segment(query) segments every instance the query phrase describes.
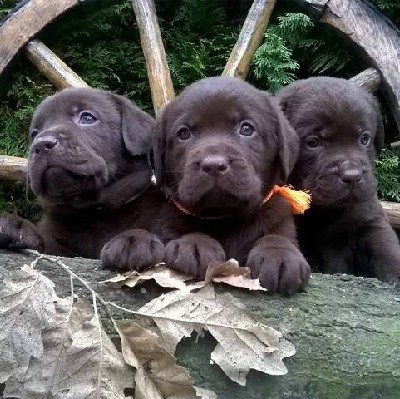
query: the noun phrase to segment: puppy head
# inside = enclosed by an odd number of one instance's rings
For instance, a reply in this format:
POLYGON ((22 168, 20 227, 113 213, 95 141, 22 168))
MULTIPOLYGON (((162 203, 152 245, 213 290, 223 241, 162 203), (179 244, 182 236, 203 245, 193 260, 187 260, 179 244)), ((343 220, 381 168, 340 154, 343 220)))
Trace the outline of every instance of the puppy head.
POLYGON ((202 79, 186 88, 178 97, 165 107, 157 119, 154 152, 154 159, 157 182, 168 196, 173 197, 195 214, 220 215, 254 208, 275 184, 284 182, 293 167, 298 152, 298 140, 297 136, 269 95, 238 79, 219 77, 202 79))
POLYGON ((283 111, 300 138, 300 155, 290 180, 295 185, 311 192, 314 204, 320 206, 342 206, 368 200, 376 192, 376 184, 373 174, 373 162, 377 153, 383 144, 383 127, 378 105, 374 97, 361 88, 344 79, 323 77, 314 77, 294 83, 282 89, 277 96, 283 111))
POLYGON ((102 188, 124 176, 139 169, 150 168, 147 159, 151 149, 151 131, 155 122, 152 118, 121 96, 101 90, 89 88, 74 88, 61 91, 45 99, 35 110, 30 127, 31 144, 28 160, 28 175, 32 190, 44 204, 74 204, 78 208, 95 201, 98 191, 102 188))

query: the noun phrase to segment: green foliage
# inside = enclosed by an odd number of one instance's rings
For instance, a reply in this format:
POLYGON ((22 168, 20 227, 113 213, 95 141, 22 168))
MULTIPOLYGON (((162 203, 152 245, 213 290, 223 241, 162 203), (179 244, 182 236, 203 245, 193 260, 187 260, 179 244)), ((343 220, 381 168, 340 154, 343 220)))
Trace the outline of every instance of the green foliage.
POLYGON ((29 198, 29 194, 25 182, 18 182, 4 181, 0 180, 0 210, 3 212, 14 213, 26 218, 34 221, 37 220, 40 214, 40 206, 31 198, 29 198))
POLYGON ((395 201, 400 202, 400 150, 390 150, 384 149, 375 164, 378 178, 378 193, 380 198, 391 201, 395 201))
POLYGON ((307 70, 307 74, 335 74, 343 71, 350 65, 357 65, 350 49, 330 31, 326 31, 320 26, 315 24, 306 14, 287 12, 277 16, 275 22, 269 26, 260 47, 256 51, 253 62, 254 68, 252 72, 255 83, 267 88, 272 92, 289 83, 301 76, 300 66, 307 70))
POLYGON ((1 18, 8 14, 11 9, 16 5, 17 1, 15 0, 0 0, 0 18, 1 18))
MULTIPOLYGON (((40 37, 46 44, 90 85, 114 91, 126 95, 144 109, 152 113, 152 105, 145 64, 135 20, 130 0, 97 0, 82 3, 44 31, 40 37)), ((194 81, 207 76, 214 76, 221 73, 252 1, 248 0, 237 0, 230 2, 223 0, 156 0, 156 6, 174 86, 177 92, 194 81)), ((257 86, 274 91, 296 79, 316 74, 323 74, 349 77, 361 70, 352 49, 332 31, 301 13, 291 3, 277 2, 270 24, 263 41, 256 53, 250 71, 249 80, 257 86)), ((44 97, 56 89, 22 57, 15 61, 0 81, 0 153, 25 156, 27 151, 26 133, 33 110, 44 97)), ((399 170, 398 156, 385 151, 377 163, 377 170, 380 181, 380 195, 387 199, 399 200, 398 191, 399 170)), ((0 183, 0 209, 14 209, 14 205, 25 216, 34 214, 29 204, 23 205, 26 197, 23 187, 18 183, 13 190, 11 183, 0 183)), ((396 0, 376 0, 375 5, 396 24, 400 26, 400 2, 396 0)), ((0 18, 16 5, 17 0, 0 0, 0 18)))

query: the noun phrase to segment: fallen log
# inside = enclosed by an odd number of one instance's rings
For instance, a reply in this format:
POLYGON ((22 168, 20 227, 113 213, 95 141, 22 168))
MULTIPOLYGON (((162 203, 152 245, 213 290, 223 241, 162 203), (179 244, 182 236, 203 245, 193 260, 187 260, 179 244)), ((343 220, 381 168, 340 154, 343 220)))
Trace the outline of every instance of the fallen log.
MULTIPOLYGON (((216 343, 209 334, 197 339, 187 339, 179 345, 176 355, 179 363, 188 369, 196 385, 215 391, 220 399, 299 398, 315 399, 374 398, 397 399, 400 391, 400 376, 398 368, 400 355, 400 288, 371 279, 358 278, 345 275, 325 275, 315 274, 306 292, 287 298, 276 296, 272 297, 262 292, 252 292, 220 286, 216 286, 217 291, 230 292, 257 319, 280 330, 296 349, 296 355, 284 360, 289 372, 283 376, 270 376, 259 372, 251 371, 244 387, 238 385, 225 376, 219 367, 210 363, 210 354, 216 343)), ((163 292, 162 288, 147 282, 144 289, 118 289, 97 283, 110 277, 112 273, 101 268, 99 262, 80 258, 66 259, 62 260, 79 277, 89 282, 91 288, 105 300, 130 309, 137 309, 163 292)), ((58 295, 63 297, 71 295, 71 284, 68 274, 56 264, 42 259, 35 267, 53 281, 58 295)), ((0 279, 4 274, 4 270, 19 270, 24 263, 29 263, 34 259, 23 254, 0 250, 0 279)), ((74 293, 91 301, 91 295, 76 279, 74 293)), ((114 308, 111 316, 117 320, 129 318, 128 314, 122 310, 114 308)), ((105 313, 102 317, 103 325, 110 333, 113 329, 105 313)))

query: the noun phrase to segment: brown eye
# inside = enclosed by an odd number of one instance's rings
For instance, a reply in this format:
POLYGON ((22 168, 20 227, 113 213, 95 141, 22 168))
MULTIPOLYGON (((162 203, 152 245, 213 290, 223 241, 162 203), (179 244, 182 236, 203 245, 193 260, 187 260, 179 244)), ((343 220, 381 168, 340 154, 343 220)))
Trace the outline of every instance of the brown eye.
POLYGON ((315 148, 321 145, 322 145, 322 140, 317 136, 309 136, 311 137, 307 137, 304 141, 307 146, 311 148, 315 148))
POLYGON ((364 146, 368 146, 369 145, 371 141, 371 137, 369 133, 365 132, 364 132, 360 134, 359 140, 360 144, 364 146))
POLYGON ((181 127, 177 132, 177 136, 178 136, 180 140, 187 140, 191 137, 191 133, 188 128, 184 127, 181 127))
POLYGON ((33 129, 31 132, 31 138, 32 140, 37 136, 39 132, 38 129, 33 129))
POLYGON ((243 122, 240 127, 239 132, 240 135, 245 136, 249 136, 253 135, 255 130, 254 127, 254 126, 247 122, 243 122))
POLYGON ((94 115, 87 111, 83 111, 80 115, 79 123, 82 124, 87 125, 95 123, 97 120, 97 119, 94 115))

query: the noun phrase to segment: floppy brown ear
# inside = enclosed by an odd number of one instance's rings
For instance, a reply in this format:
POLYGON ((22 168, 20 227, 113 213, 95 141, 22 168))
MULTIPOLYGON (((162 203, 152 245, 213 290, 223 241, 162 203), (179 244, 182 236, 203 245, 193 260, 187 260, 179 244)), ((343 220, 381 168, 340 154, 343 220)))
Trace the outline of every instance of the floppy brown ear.
POLYGON ((279 153, 279 157, 282 173, 281 175, 282 183, 286 183, 290 174, 292 172, 298 157, 299 151, 299 137, 285 116, 278 103, 277 98, 270 98, 270 101, 275 111, 278 124, 277 134, 279 153))
POLYGON ((152 146, 152 134, 154 130, 155 122, 154 118, 139 108, 126 98, 122 96, 113 93, 112 96, 119 109, 121 117, 121 130, 123 139, 127 150, 134 156, 150 154, 152 146))
POLYGON ((156 182, 157 186, 163 189, 165 184, 165 159, 166 147, 165 114, 166 108, 163 108, 158 114, 156 119, 155 130, 155 134, 153 134, 153 167, 156 178, 156 182))

